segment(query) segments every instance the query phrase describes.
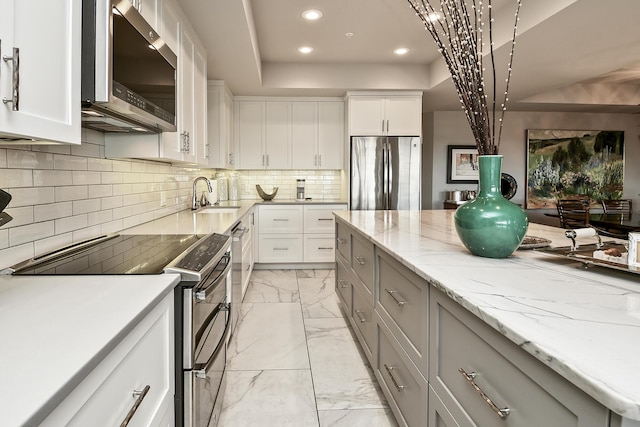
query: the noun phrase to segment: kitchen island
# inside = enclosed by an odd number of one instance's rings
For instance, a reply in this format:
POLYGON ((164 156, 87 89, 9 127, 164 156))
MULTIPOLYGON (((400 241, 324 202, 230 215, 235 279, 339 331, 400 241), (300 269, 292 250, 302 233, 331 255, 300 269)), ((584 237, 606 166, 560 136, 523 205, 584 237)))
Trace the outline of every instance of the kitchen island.
MULTIPOLYGON (((640 426, 640 276, 597 267, 584 271, 580 263, 529 250, 519 250, 506 259, 489 259, 471 255, 460 242, 455 232, 452 211, 349 211, 336 213, 338 244, 338 277, 341 267, 352 272, 346 275, 354 283, 361 283, 366 276, 356 270, 366 264, 375 283, 371 291, 353 292, 354 313, 358 311, 358 323, 366 324, 363 310, 357 310, 356 294, 372 299, 373 316, 377 321, 379 338, 387 331, 400 338, 391 345, 425 386, 421 393, 429 396, 429 406, 437 407, 438 393, 434 394, 435 384, 449 381, 438 371, 445 362, 437 359, 446 343, 440 335, 445 333, 440 328, 452 319, 440 315, 446 311, 464 311, 457 317, 481 324, 478 331, 484 326, 511 346, 502 355, 516 365, 521 353, 533 361, 533 370, 546 371, 572 386, 592 404, 612 411, 612 426, 640 426), (382 289, 389 265, 402 274, 417 283, 417 300, 421 291, 428 295, 418 302, 429 306, 420 320, 430 323, 419 333, 403 330, 401 314, 394 315, 394 305, 405 311, 417 302, 396 290, 382 289), (347 245, 344 229, 351 233, 351 248, 341 253, 340 243, 347 245), (384 298, 392 298, 394 302, 386 308, 384 298), (368 243, 373 247, 368 252, 362 252, 368 243), (438 304, 438 298, 448 300, 438 304)), ((562 229, 531 223, 527 235, 548 238, 553 246, 571 245, 562 229)), ((377 351, 383 357, 383 339, 378 345, 370 345, 372 355, 377 351)), ((485 341, 500 349, 503 344, 492 338, 485 341)), ((478 349, 462 346, 462 352, 473 353, 478 349)), ((356 334, 366 341, 367 331, 356 334)), ((500 388, 485 384, 493 393, 500 388)), ((404 293, 414 292, 410 286, 404 293)), ((454 411, 450 406, 442 412, 454 411)), ((438 396, 443 402, 449 397, 438 396)))

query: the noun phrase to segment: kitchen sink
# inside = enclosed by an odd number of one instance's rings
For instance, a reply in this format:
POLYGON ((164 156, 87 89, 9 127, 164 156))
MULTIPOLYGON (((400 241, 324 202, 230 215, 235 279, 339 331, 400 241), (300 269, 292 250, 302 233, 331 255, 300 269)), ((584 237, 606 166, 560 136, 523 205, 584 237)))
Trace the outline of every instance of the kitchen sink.
POLYGON ((229 213, 233 213, 237 212, 240 208, 236 206, 237 207, 221 207, 209 206, 211 207, 202 208, 197 211, 197 213, 204 214, 216 214, 229 213))

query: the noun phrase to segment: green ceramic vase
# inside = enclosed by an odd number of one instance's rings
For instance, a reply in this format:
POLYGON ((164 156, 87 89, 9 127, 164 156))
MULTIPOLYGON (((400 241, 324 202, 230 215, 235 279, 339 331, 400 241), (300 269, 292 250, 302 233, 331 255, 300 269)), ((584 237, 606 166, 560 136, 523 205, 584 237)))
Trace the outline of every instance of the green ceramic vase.
POLYGON ((528 219, 523 209, 503 197, 501 191, 501 175, 502 155, 484 155, 478 157, 479 173, 479 191, 476 198, 461 205, 455 212, 455 226, 459 237, 468 250, 475 255, 492 258, 504 258, 510 255, 518 248, 526 233, 528 226, 528 219))

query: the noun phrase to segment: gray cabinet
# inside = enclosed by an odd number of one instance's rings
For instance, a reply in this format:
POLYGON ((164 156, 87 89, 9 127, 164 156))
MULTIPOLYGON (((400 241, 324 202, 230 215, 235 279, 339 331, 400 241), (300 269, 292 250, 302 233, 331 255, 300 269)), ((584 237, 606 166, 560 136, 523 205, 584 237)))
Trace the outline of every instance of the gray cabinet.
POLYGON ((422 278, 347 223, 339 219, 336 224, 337 260, 336 287, 341 300, 349 309, 345 313, 366 356, 374 368, 375 375, 399 424, 404 426, 455 427, 489 426, 524 427, 554 426, 571 427, 609 427, 609 418, 614 424, 618 418, 607 409, 512 342, 422 278))
POLYGON ((510 427, 559 426, 568 427, 608 427, 608 410, 497 332, 438 290, 432 289, 430 299, 430 354, 429 383, 448 411, 459 426, 485 426, 502 425, 510 427))

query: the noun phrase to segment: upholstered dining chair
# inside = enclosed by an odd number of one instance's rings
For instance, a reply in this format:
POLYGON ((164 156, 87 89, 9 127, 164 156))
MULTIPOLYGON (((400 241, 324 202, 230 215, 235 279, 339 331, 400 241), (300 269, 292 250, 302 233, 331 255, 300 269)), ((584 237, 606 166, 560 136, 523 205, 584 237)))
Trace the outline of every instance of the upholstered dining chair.
POLYGON ((557 209, 561 225, 561 227, 567 229, 582 228, 589 225, 589 207, 590 203, 589 199, 561 199, 557 201, 557 209))
POLYGON ((632 211, 632 201, 629 199, 602 199, 601 202, 603 209, 604 213, 625 213, 630 214, 632 211))

